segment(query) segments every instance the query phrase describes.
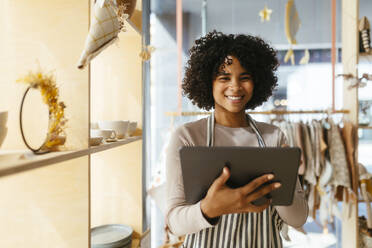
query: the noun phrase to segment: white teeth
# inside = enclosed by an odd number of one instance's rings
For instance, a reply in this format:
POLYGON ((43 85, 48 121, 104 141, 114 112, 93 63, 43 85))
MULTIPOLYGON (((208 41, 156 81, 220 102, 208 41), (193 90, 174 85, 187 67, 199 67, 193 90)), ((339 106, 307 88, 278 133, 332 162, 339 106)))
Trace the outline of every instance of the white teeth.
POLYGON ((231 96, 227 96, 228 99, 235 100, 239 100, 243 98, 243 96, 237 96, 239 97, 231 96))

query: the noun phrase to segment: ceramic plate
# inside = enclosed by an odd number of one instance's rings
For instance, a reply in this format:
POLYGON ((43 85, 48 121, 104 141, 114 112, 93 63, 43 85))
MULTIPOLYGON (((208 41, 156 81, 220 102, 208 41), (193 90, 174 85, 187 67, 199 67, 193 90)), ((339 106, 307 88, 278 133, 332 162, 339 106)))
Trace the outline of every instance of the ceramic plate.
POLYGON ((134 230, 130 226, 118 224, 113 224, 109 225, 105 225, 96 227, 91 229, 91 248, 112 248, 125 247, 131 244, 131 236, 134 230))

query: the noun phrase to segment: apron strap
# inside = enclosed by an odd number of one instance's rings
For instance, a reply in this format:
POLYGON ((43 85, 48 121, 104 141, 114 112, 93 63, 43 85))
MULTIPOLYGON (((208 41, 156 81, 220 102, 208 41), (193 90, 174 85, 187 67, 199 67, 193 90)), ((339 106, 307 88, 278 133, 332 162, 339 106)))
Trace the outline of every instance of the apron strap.
POLYGON ((207 123, 207 147, 212 147, 214 144, 214 125, 215 121, 214 114, 214 110, 208 118, 207 123))
POLYGON ((249 124, 254 131, 257 137, 258 142, 260 147, 266 147, 265 141, 264 140, 255 122, 252 117, 248 114, 246 114, 247 122, 248 120, 249 124))

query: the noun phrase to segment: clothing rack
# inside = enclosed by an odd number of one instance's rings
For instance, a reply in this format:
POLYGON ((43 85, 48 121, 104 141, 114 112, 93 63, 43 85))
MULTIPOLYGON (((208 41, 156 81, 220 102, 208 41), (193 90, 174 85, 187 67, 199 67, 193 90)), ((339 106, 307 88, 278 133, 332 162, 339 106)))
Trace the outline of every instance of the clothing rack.
MULTIPOLYGON (((279 110, 259 111, 248 111, 245 113, 252 114, 273 115, 277 115, 298 114, 348 114, 351 112, 348 110, 343 109, 339 110, 333 110, 335 111, 329 110, 295 110, 291 111, 285 110, 279 110)), ((166 112, 165 114, 168 116, 173 116, 171 117, 178 116, 192 116, 205 115, 209 115, 212 113, 210 112, 190 112, 186 111, 184 112, 166 112)))

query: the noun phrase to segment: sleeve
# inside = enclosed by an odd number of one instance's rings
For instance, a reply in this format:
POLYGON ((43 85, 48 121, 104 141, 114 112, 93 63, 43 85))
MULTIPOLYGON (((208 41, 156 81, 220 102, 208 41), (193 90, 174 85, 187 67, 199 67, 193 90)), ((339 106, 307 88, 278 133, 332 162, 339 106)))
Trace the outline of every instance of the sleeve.
MULTIPOLYGON (((307 219, 309 210, 308 209, 308 205, 305 197, 305 193, 297 177, 296 188, 294 193, 294 197, 292 205, 286 206, 275 206, 275 210, 276 209, 281 219, 287 224, 296 228, 298 228, 304 225, 307 219)), ((278 146, 283 146, 281 145, 287 144, 285 135, 278 129, 279 133, 278 136, 278 146)))
POLYGON ((176 130, 172 135, 167 151, 166 160, 166 169, 167 191, 167 200, 166 223, 172 233, 178 236, 181 236, 186 234, 195 233, 203 229, 208 228, 213 226, 204 217, 200 207, 200 201, 197 203, 192 205, 188 205, 185 200, 183 181, 180 161, 179 150, 182 146, 188 145, 182 134, 182 127, 176 130))

